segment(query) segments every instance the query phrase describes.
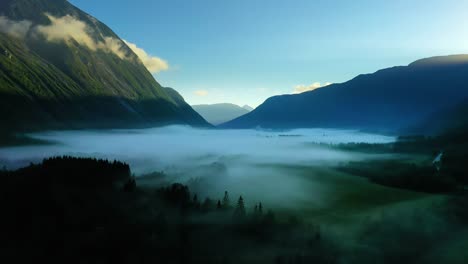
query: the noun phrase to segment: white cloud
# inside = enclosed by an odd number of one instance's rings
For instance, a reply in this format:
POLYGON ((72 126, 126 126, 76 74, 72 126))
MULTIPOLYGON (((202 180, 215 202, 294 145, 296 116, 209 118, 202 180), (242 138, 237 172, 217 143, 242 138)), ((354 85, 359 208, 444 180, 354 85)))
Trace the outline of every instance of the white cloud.
POLYGON ((27 34, 30 29, 32 24, 31 22, 27 20, 17 21, 11 20, 4 16, 0 16, 0 32, 8 34, 11 36, 18 38, 24 38, 27 34))
POLYGON ((329 82, 324 83, 323 86, 320 82, 316 82, 310 85, 298 85, 294 87, 294 92, 292 93, 297 94, 302 93, 307 91, 311 91, 319 88, 327 86, 333 84, 329 82))
POLYGON ((55 17, 47 13, 46 15, 52 23, 49 25, 40 25, 36 27, 38 32, 45 36, 46 40, 50 42, 69 42, 73 40, 86 47, 94 51, 98 49, 98 43, 96 43, 90 35, 90 30, 85 22, 79 20, 69 15, 61 17, 55 17))
MULTIPOLYGON (((44 36, 47 41, 52 42, 64 42, 69 44, 75 41, 80 45, 84 46, 93 51, 99 50, 117 55, 121 59, 131 59, 124 48, 125 44, 132 50, 151 73, 155 73, 169 69, 169 65, 167 61, 149 54, 135 44, 127 41, 122 42, 121 40, 111 37, 103 37, 103 41, 97 41, 92 37, 93 29, 89 27, 86 23, 70 15, 66 15, 62 17, 56 17, 46 13, 46 15, 52 24, 48 25, 39 25, 33 28, 36 32, 44 36)), ((31 28, 32 23, 29 21, 16 21, 10 20, 6 17, 0 15, 0 32, 6 33, 19 38, 24 38, 31 28)))
POLYGON ((126 59, 128 57, 127 56, 124 50, 122 49, 123 45, 122 41, 119 40, 111 37, 105 37, 103 42, 99 42, 98 44, 98 48, 104 50, 108 52, 111 52, 117 55, 118 57, 122 59, 126 59))
POLYGON ((69 44, 71 41, 75 41, 80 45, 84 46, 93 51, 100 50, 117 55, 120 59, 125 59, 126 55, 123 49, 123 42, 117 39, 110 37, 104 37, 104 41, 96 41, 91 37, 92 30, 85 22, 81 21, 70 15, 66 15, 62 17, 55 17, 47 13, 46 15, 52 23, 49 25, 40 25, 36 27, 36 31, 43 35, 48 42, 64 42, 69 44))
POLYGON ((140 59, 146 67, 151 73, 157 73, 161 71, 168 70, 169 66, 168 62, 158 57, 153 56, 149 55, 146 51, 139 47, 135 44, 124 40, 124 41, 127 45, 140 59))
POLYGON ((207 96, 209 92, 205 90, 197 90, 193 92, 195 93, 194 94, 198 96, 207 96))

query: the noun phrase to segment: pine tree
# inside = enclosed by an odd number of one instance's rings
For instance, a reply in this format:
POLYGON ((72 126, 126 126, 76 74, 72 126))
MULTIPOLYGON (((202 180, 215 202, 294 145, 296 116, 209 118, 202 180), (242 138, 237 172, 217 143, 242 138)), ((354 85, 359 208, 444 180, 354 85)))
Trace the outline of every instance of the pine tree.
POLYGON ((237 218, 244 218, 246 215, 245 205, 242 196, 240 196, 237 203, 236 209, 234 213, 234 216, 237 218))
POLYGON ((124 184, 123 189, 126 192, 133 192, 136 188, 136 181, 134 177, 130 177, 132 178, 128 179, 126 183, 124 184))
POLYGON ((215 208, 219 209, 222 209, 222 205, 220 200, 218 200, 217 203, 217 207, 215 208))
POLYGON ((231 208, 230 207, 230 202, 229 195, 227 191, 226 190, 224 195, 222 207, 225 209, 231 208))
POLYGON ((253 215, 252 216, 254 220, 258 220, 260 215, 259 210, 259 205, 257 204, 255 204, 254 209, 253 215))
POLYGON ((197 194, 194 194, 193 199, 193 204, 196 209, 200 209, 201 205, 198 199, 198 198, 197 194))
POLYGON ((258 208, 258 214, 261 215, 263 214, 263 207, 261 202, 260 201, 258 208))

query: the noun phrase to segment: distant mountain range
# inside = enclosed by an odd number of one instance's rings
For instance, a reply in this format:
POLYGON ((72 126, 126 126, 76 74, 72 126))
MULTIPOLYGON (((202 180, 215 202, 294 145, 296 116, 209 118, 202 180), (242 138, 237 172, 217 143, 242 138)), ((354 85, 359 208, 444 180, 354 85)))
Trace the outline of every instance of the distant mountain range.
POLYGON ((168 124, 187 124, 195 126, 210 126, 207 122, 189 106, 179 94, 171 89, 165 89, 159 84, 137 56, 112 30, 95 18, 75 7, 66 0, 2 0, 0 4, 0 113, 2 117, 0 129, 4 131, 27 131, 41 129, 122 127, 144 127, 168 124))
POLYGON ((194 106, 198 112, 194 111, 174 89, 162 87, 155 79, 132 49, 107 26, 64 0, 0 0, 0 114, 2 118, 0 133, 49 129, 144 127, 172 124, 186 124, 194 126, 211 126, 202 116, 211 123, 224 128, 269 128, 278 129, 318 127, 356 129, 395 133, 437 133, 447 127, 456 127, 464 123, 468 100, 468 55, 441 56, 419 60, 409 65, 384 69, 371 74, 360 75, 345 83, 331 85, 305 93, 271 97, 255 109, 228 104, 194 106))
POLYGON ((214 125, 218 125, 234 119, 246 114, 253 110, 253 108, 247 105, 241 107, 237 105, 228 103, 222 103, 218 104, 212 104, 192 105, 193 109, 196 111, 210 123, 214 125))
POLYGON ((250 111, 254 110, 254 108, 248 105, 244 105, 242 108, 250 112, 250 111))
POLYGON ((326 87, 299 94, 275 96, 270 98, 250 113, 221 125, 224 128, 253 128, 257 127, 278 129, 314 127, 343 128, 367 130, 396 133, 423 133, 437 131, 444 125, 442 121, 447 118, 447 114, 456 106, 465 104, 468 98, 468 55, 454 55, 429 58, 420 60, 409 65, 384 69, 372 74, 360 75, 350 81, 339 84, 333 84, 326 87))

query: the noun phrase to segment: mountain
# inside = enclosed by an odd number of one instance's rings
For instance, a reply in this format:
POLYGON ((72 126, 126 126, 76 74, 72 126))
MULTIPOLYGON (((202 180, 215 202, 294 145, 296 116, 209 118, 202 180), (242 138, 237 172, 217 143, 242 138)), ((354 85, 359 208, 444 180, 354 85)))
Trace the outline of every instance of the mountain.
POLYGON ((248 113, 249 113, 249 110, 234 104, 226 103, 222 103, 218 104, 212 104, 192 105, 193 109, 196 111, 210 123, 214 125, 218 125, 222 123, 226 122, 239 117, 248 113))
POLYGON ((0 4, 0 113, 2 117, 1 131, 29 131, 38 129, 140 127, 145 127, 168 124, 187 124, 195 126, 208 126, 208 123, 187 104, 180 95, 174 97, 174 91, 162 88, 135 53, 107 26, 74 6, 65 0, 2 0, 0 4))
POLYGON ((250 112, 250 111, 254 110, 254 108, 248 105, 244 105, 242 108, 250 112))
POLYGON ((426 119, 422 122, 414 126, 411 130, 415 131, 413 134, 417 133, 419 131, 426 131, 430 134, 436 135, 445 134, 455 134, 459 131, 463 131, 464 133, 468 131, 468 100, 463 101, 463 102, 437 112, 426 119))
POLYGON ((416 61, 406 66, 401 66, 380 70, 372 74, 360 75, 345 83, 335 84, 308 92, 299 94, 275 96, 268 99, 261 105, 248 114, 221 125, 225 128, 252 128, 257 127, 282 129, 286 128, 315 127, 342 128, 368 130, 384 132, 404 132, 439 112, 461 103, 468 98, 468 55, 455 55, 429 58, 416 61))

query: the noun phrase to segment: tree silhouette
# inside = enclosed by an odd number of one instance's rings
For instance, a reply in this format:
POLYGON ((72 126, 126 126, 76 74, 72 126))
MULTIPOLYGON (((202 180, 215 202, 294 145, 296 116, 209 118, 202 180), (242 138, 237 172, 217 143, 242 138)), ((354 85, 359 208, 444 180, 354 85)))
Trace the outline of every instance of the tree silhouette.
POLYGON ((260 202, 258 206, 258 214, 261 215, 263 214, 263 206, 261 202, 260 202))
POLYGON ((222 209, 222 205, 220 199, 219 201, 218 199, 216 208, 218 209, 222 209))
POLYGON ((222 205, 223 208, 226 209, 230 208, 230 202, 229 195, 227 191, 225 191, 225 192, 222 205))
POLYGON ((162 199, 166 202, 170 204, 175 205, 182 207, 186 207, 190 205, 191 199, 190 193, 188 187, 179 183, 175 183, 170 186, 165 188, 163 188, 159 191, 162 199))
POLYGON ((134 177, 132 177, 124 184, 123 189, 126 192, 133 192, 136 188, 136 181, 134 177))
POLYGON ((207 197, 204 201, 201 206, 201 208, 203 212, 207 212, 214 208, 214 204, 212 200, 211 199, 207 197))
POLYGON ((244 218, 246 215, 245 205, 242 196, 240 196, 238 200, 236 208, 234 212, 234 217, 237 218, 244 218))
POLYGON ((197 194, 194 194, 193 199, 193 205, 195 209, 200 209, 201 207, 200 200, 199 202, 197 194))

